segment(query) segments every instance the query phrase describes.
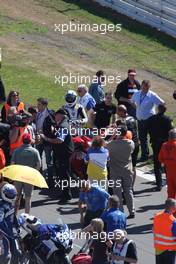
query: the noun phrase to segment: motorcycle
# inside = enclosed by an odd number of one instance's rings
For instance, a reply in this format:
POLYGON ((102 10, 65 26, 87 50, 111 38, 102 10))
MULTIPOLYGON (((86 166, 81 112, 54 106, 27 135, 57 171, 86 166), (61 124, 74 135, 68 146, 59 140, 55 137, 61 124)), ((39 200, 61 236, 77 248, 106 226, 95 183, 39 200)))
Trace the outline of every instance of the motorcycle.
POLYGON ((72 236, 71 231, 66 224, 43 224, 37 217, 26 214, 20 214, 19 221, 20 226, 27 234, 19 242, 22 249, 23 255, 23 264, 71 264, 68 254, 72 251, 72 236))

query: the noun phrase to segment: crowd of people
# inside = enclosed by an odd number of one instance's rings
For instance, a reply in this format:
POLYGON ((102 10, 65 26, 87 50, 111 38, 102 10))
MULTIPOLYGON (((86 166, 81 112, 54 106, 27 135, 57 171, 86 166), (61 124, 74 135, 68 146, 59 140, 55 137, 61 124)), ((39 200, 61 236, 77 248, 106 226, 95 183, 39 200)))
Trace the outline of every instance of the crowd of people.
MULTIPOLYGON (((175 175, 176 165, 176 130, 170 117, 165 114, 167 109, 165 101, 151 90, 151 84, 149 80, 143 80, 141 84, 136 78, 136 69, 129 69, 127 78, 117 85, 115 93, 111 91, 105 92, 103 84, 105 74, 102 70, 96 73, 97 81, 91 84, 89 88, 83 84, 79 85, 76 90, 68 90, 65 96, 65 104, 55 111, 50 109, 48 100, 44 98, 38 98, 35 106, 29 106, 27 110, 24 104, 20 99, 18 91, 11 90, 2 108, 0 128, 0 169, 11 164, 25 165, 39 170, 46 180, 50 189, 58 195, 59 203, 65 203, 72 199, 72 191, 71 180, 73 179, 78 182, 79 198, 80 222, 83 228, 82 232, 91 232, 95 231, 105 236, 106 240, 102 244, 100 237, 91 243, 92 255, 94 264, 107 264, 109 254, 113 264, 137 263, 138 258, 134 241, 127 238, 126 227, 126 221, 135 217, 135 206, 134 202, 136 173, 136 164, 144 162, 151 158, 149 151, 149 138, 153 153, 154 172, 156 180, 156 191, 161 191, 163 186, 162 173, 166 173, 168 198, 166 202, 166 209, 163 214, 157 215, 154 221, 154 229, 156 256, 156 263, 162 263, 173 264, 176 251, 176 220, 173 214, 176 212, 176 179, 175 175), (127 218, 124 213, 124 202, 125 200, 129 214, 127 218), (105 235, 111 231, 114 235, 112 240, 105 235), (44 172, 44 159, 48 168, 44 172), (160 228, 159 220, 165 228, 160 228)), ((31 209, 31 201, 33 186, 26 183, 19 182, 7 183, 2 177, 0 189, 1 196, 0 217, 0 229, 12 236, 14 216, 18 214, 21 198, 24 194, 25 202, 25 213, 29 214, 31 209), (15 201, 14 211, 10 209, 15 201), (4 227, 8 224, 8 229, 4 227)))

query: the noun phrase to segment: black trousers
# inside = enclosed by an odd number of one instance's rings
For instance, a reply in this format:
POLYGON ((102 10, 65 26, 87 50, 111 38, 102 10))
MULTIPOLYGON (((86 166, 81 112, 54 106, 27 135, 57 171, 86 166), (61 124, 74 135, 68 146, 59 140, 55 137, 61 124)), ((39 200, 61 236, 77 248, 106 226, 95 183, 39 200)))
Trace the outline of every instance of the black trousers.
POLYGON ((158 157, 162 144, 163 143, 153 142, 152 143, 153 155, 154 167, 154 171, 156 180, 156 184, 158 187, 162 186, 162 167, 160 161, 159 163, 158 157))
POLYGON ((149 133, 148 123, 148 119, 146 120, 138 120, 138 127, 139 137, 141 148, 141 157, 144 158, 148 158, 149 154, 148 142, 147 137, 149 133))
POLYGON ((156 264, 176 264, 176 251, 166 251, 161 254, 159 255, 156 255, 156 264))
POLYGON ((55 159, 54 159, 56 163, 55 165, 56 165, 57 182, 59 181, 61 188, 61 192, 62 190, 61 196, 64 198, 66 198, 71 195, 70 181, 71 177, 71 169, 70 156, 67 156, 63 155, 63 156, 55 154, 55 159))

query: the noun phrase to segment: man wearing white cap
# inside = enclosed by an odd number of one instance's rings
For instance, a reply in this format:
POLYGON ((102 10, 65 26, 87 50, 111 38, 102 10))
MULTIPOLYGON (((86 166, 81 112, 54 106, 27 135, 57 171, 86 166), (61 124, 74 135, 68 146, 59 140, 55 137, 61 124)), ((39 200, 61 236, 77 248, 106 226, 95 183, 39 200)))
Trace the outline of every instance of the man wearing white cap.
POLYGON ((122 264, 137 263, 138 258, 137 257, 136 245, 135 244, 133 240, 129 240, 127 237, 127 235, 126 231, 120 229, 116 229, 113 233, 113 243, 111 242, 110 241, 109 245, 111 248, 112 252, 110 255, 110 257, 112 261, 111 263, 114 264, 122 264))

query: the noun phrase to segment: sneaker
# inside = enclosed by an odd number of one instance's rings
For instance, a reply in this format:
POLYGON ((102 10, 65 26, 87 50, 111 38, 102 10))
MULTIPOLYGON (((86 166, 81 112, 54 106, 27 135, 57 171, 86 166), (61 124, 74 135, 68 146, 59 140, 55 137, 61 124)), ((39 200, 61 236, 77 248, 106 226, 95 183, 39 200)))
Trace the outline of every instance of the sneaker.
POLYGON ((155 191, 161 191, 162 189, 162 184, 161 186, 157 186, 155 189, 155 191))
POLYGON ((128 219, 134 219, 135 217, 135 213, 130 214, 127 218, 128 219))
POLYGON ((60 200, 58 201, 59 205, 61 203, 65 203, 71 200, 72 198, 72 196, 70 195, 66 195, 68 196, 61 196, 60 200))

